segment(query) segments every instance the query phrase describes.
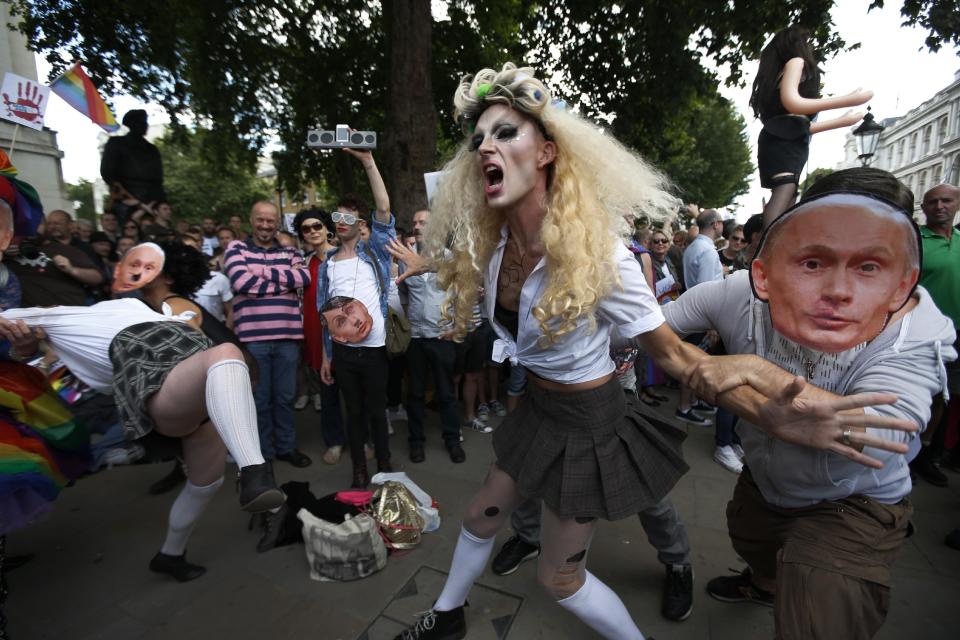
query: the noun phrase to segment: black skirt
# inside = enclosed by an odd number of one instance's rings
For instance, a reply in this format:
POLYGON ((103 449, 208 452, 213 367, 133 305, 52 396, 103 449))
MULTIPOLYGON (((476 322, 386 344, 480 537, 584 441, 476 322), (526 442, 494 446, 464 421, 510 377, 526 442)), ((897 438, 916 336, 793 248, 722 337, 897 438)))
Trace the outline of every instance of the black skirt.
POLYGON ((113 369, 114 398, 128 439, 139 438, 153 431, 154 425, 147 411, 147 402, 161 387, 169 372, 178 364, 187 358, 211 347, 212 343, 199 331, 183 323, 174 321, 162 321, 137 324, 123 330, 111 341, 109 353, 113 369))
POLYGON ((641 416, 633 399, 628 399, 617 381, 613 379, 598 388, 586 391, 562 392, 544 390, 535 383, 529 384, 519 407, 504 420, 494 433, 493 442, 498 466, 514 479, 521 494, 528 498, 541 498, 560 518, 593 517, 615 520, 633 515, 661 501, 689 468, 682 458, 681 443, 687 434, 677 427, 641 416))
POLYGON ((804 116, 787 114, 770 118, 764 122, 764 127, 758 138, 758 166, 762 188, 770 188, 785 184, 798 184, 800 175, 808 159, 810 138, 810 120, 804 116))

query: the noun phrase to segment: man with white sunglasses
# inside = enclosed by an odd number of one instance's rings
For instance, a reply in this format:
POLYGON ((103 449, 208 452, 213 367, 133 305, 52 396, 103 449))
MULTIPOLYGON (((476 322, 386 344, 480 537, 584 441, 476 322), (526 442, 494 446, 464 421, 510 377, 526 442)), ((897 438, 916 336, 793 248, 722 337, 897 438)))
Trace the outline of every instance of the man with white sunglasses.
POLYGON ((395 223, 385 185, 370 151, 344 149, 363 164, 375 202, 374 219, 369 221, 368 207, 359 197, 349 195, 341 197, 332 216, 333 226, 341 245, 330 252, 327 260, 318 268, 317 307, 321 310, 330 298, 347 297, 362 301, 369 315, 370 326, 357 328, 367 336, 358 342, 347 342, 324 331, 325 346, 321 377, 325 384, 332 384, 335 376, 346 402, 348 438, 353 466, 352 487, 365 488, 369 482, 364 446, 368 429, 372 436, 379 472, 392 472, 386 417, 386 396, 388 365, 385 345, 391 258, 386 248, 388 241, 396 238, 395 223), (361 237, 361 222, 366 222, 371 232, 368 241, 361 237), (369 421, 368 425, 363 423, 365 416, 369 421))

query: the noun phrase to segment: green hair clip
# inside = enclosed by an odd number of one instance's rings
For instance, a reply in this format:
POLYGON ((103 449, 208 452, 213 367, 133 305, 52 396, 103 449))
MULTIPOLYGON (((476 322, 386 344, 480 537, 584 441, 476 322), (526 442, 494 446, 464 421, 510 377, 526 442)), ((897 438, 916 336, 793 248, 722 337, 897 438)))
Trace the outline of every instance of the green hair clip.
POLYGON ((487 83, 484 83, 477 86, 476 95, 478 100, 483 100, 486 96, 493 88, 491 84, 487 83))

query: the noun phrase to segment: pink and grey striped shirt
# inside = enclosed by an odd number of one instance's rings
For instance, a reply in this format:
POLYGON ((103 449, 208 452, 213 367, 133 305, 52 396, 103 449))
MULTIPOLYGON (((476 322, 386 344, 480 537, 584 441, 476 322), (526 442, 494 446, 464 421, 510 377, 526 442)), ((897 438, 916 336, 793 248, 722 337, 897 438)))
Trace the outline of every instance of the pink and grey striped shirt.
POLYGON ((298 290, 308 285, 310 281, 309 271, 300 251, 275 245, 269 248, 258 247, 252 240, 231 242, 225 253, 225 271, 236 294, 234 301, 234 312, 235 330, 240 341, 247 342, 290 339, 303 340, 303 327, 298 290))

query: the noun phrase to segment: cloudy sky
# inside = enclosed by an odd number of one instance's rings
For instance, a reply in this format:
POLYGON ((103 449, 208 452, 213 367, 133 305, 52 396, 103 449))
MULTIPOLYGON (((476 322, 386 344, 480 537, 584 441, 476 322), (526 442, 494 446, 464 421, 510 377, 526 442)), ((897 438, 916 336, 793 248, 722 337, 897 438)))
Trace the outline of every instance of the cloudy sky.
MULTIPOLYGON (((931 97, 935 92, 951 83, 960 64, 956 49, 946 48, 935 54, 927 52, 923 45, 925 32, 919 29, 902 28, 898 0, 890 0, 883 10, 866 13, 870 0, 843 0, 833 12, 836 29, 849 43, 861 42, 861 49, 841 54, 823 64, 825 95, 844 94, 862 86, 875 92, 871 107, 878 120, 903 114, 931 97)), ((65 155, 63 159, 64 178, 71 183, 82 178, 94 179, 98 176, 99 160, 97 137, 100 129, 57 97, 52 96, 46 115, 46 125, 58 132, 59 144, 65 155)), ((814 135, 807 169, 833 167, 842 159, 845 129, 814 135)), ((757 65, 746 66, 746 86, 742 88, 721 88, 722 92, 738 106, 748 124, 749 136, 755 152, 755 141, 761 127, 748 109, 749 91, 757 65)), ((765 193, 756 174, 752 178, 750 192, 737 200, 739 218, 760 211, 765 193)), ((144 106, 128 96, 114 96, 112 101, 118 121, 127 110, 144 106)), ((161 108, 147 104, 152 123, 166 119, 161 108)), ((38 70, 41 81, 47 78, 48 67, 38 56, 38 70)))

